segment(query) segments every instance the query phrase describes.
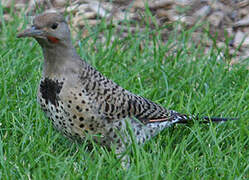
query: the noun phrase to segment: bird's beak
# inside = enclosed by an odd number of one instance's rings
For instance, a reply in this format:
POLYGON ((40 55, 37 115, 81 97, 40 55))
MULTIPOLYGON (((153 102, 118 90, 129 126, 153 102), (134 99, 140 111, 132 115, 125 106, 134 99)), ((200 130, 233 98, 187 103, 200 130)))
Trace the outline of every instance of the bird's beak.
POLYGON ((35 26, 31 26, 33 27, 27 29, 22 32, 17 34, 17 38, 26 37, 39 37, 43 35, 44 33, 41 29, 37 29, 35 26))

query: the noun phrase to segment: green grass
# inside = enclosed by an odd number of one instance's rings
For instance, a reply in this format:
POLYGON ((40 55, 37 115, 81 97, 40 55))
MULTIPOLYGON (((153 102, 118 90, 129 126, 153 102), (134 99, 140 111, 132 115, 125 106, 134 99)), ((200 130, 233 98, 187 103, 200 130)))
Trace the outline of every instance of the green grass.
MULTIPOLYGON (((162 42, 160 35, 160 29, 153 31, 148 28, 143 32, 128 36, 123 40, 116 38, 112 44, 109 40, 113 35, 113 29, 108 28, 104 22, 97 27, 90 29, 90 37, 76 43, 78 53, 101 72, 125 88, 133 92, 148 98, 168 108, 184 113, 228 117, 240 117, 238 121, 229 122, 221 124, 200 124, 196 122, 192 125, 180 125, 166 129, 156 137, 143 146, 134 146, 130 154, 131 164, 129 169, 123 169, 113 153, 109 152, 97 145, 90 152, 84 143, 80 145, 69 141, 53 129, 52 125, 42 112, 36 101, 36 93, 39 80, 41 76, 42 60, 41 49, 33 39, 16 39, 17 30, 25 20, 13 13, 14 21, 2 23, 0 34, 1 45, 0 54, 0 179, 82 179, 142 179, 249 179, 249 105, 249 73, 247 68, 248 60, 229 68, 229 58, 219 58, 222 50, 214 46, 208 53, 204 53, 204 46, 192 43, 191 35, 192 29, 177 34, 173 27, 167 43, 162 42), (103 42, 98 41, 99 32, 102 28, 107 40, 103 42)), ((2 10, 0 6, 0 18, 2 19, 2 10)), ((209 37, 204 32, 203 37, 209 37)))

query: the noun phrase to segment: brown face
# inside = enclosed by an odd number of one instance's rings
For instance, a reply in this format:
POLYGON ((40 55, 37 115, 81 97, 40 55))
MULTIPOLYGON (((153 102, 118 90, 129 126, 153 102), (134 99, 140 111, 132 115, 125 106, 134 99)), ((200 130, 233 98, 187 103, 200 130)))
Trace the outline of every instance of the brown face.
POLYGON ((36 16, 31 27, 25 30, 17 35, 18 38, 25 37, 32 37, 38 39, 42 39, 47 40, 51 43, 58 43, 61 39, 64 36, 61 36, 63 30, 63 26, 65 26, 65 21, 62 15, 61 15, 57 13, 46 13, 36 16))

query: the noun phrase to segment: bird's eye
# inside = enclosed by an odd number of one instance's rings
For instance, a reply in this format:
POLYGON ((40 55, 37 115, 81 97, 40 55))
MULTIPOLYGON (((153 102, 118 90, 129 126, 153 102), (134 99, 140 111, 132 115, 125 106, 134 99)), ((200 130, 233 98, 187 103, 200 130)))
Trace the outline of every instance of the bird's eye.
POLYGON ((57 23, 53 23, 51 26, 51 28, 55 30, 58 26, 58 24, 57 23))

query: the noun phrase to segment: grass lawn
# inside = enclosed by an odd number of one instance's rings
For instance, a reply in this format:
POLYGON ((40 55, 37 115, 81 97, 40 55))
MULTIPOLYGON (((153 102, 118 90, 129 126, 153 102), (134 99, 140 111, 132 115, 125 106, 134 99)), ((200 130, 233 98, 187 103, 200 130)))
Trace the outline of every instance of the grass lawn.
MULTIPOLYGON (((97 27, 90 29, 90 36, 80 41, 74 39, 79 55, 104 74, 128 90, 152 100, 168 108, 187 114, 197 114, 210 116, 239 117, 239 120, 220 124, 199 124, 197 120, 191 125, 179 125, 166 129, 156 137, 143 146, 134 146, 128 154, 131 159, 130 169, 123 169, 113 153, 109 152, 97 145, 90 152, 84 144, 77 144, 69 141, 53 129, 51 123, 45 116, 36 101, 36 93, 42 69, 42 58, 41 49, 33 39, 16 39, 17 28, 25 29, 25 25, 20 27, 21 23, 27 24, 22 16, 10 12, 14 17, 15 21, 3 23, 0 27, 0 179, 82 179, 143 179, 249 179, 249 81, 248 60, 230 67, 226 52, 226 47, 220 49, 215 46, 205 53, 202 45, 193 43, 191 37, 192 29, 178 33, 173 29, 167 44, 161 40, 160 29, 153 31, 148 28, 143 32, 132 34, 122 40, 116 37, 112 44, 110 40, 113 35, 113 29, 107 27, 104 22, 97 27), (102 42, 98 41, 99 29, 103 29, 107 41, 102 42), (224 51, 224 56, 219 55, 224 51)), ((0 19, 3 19, 3 10, 0 6, 0 19)), ((207 37, 208 33, 203 33, 203 40, 207 37)))

